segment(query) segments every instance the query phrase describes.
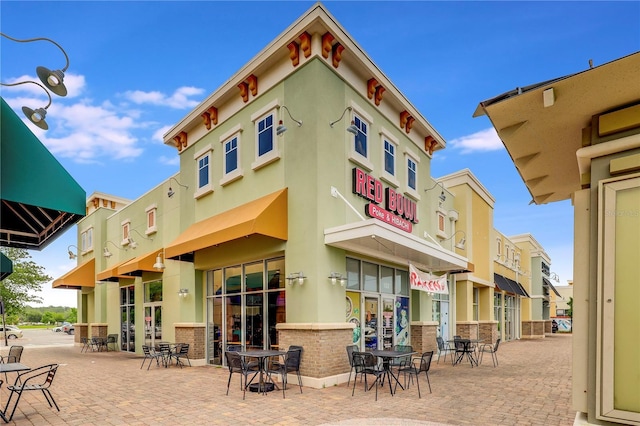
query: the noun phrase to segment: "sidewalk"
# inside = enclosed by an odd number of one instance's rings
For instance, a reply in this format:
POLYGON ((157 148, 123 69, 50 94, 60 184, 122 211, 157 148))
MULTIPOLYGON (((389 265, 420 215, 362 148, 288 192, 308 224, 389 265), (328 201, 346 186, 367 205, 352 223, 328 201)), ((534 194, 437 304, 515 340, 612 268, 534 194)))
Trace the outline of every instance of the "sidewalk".
MULTIPOLYGON (((387 425, 400 426, 437 424, 462 425, 571 425, 575 414, 570 406, 571 372, 571 335, 553 334, 539 340, 523 340, 501 344, 498 353, 499 366, 494 368, 489 355, 478 369, 464 363, 454 367, 449 363, 432 364, 430 376, 433 393, 429 394, 426 380, 421 376, 422 399, 418 399, 416 385, 391 397, 387 388, 380 388, 377 403, 373 392, 364 392, 361 385, 356 386, 355 396, 351 397, 351 388, 344 384, 323 389, 304 388, 301 395, 295 379, 291 379, 285 400, 280 391, 264 395, 247 392, 244 402, 239 387, 240 375, 234 374, 228 396, 226 392, 228 370, 210 366, 175 368, 139 368, 143 357, 120 352, 80 353, 80 347, 61 346, 44 348, 26 347, 21 362, 33 367, 56 362, 61 364, 51 389, 61 411, 50 408, 42 394, 37 392, 25 393, 11 423, 18 425, 209 425, 213 424, 232 425, 256 424, 273 425, 387 425)), ((5 383, 0 391, 0 402, 3 408, 8 396, 5 383)))

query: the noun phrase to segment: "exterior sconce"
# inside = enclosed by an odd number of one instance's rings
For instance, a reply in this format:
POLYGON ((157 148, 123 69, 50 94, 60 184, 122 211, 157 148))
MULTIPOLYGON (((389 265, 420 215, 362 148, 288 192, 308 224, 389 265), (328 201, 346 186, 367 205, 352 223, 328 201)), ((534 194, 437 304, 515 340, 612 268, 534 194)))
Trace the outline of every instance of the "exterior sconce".
POLYGON ((443 202, 446 200, 446 196, 444 192, 444 188, 441 182, 436 182, 432 187, 424 190, 424 192, 427 192, 435 188, 439 185, 443 188, 439 197, 440 201, 443 202))
POLYGON ((331 280, 331 284, 335 286, 338 281, 342 287, 344 287, 347 280, 348 279, 341 274, 342 273, 335 272, 331 272, 328 278, 331 280))
MULTIPOLYGON (((181 184, 176 178, 172 177, 168 180, 170 181, 173 180, 180 186, 186 188, 184 189, 188 189, 188 186, 186 185, 181 184)), ((170 185, 167 194, 167 195, 170 199, 175 193, 172 189, 171 184, 170 185)))
MULTIPOLYGON (((356 135, 358 134, 358 129, 355 125, 355 123, 352 119, 350 126, 345 130, 350 133, 356 135)), ((347 111, 352 111, 352 107, 347 107, 343 112, 341 116, 336 120, 329 123, 330 127, 332 127, 333 129, 334 124, 342 120, 344 116, 347 111)))
POLYGON ((72 260, 77 258, 77 254, 73 253, 70 249, 71 247, 75 247, 76 249, 76 251, 78 251, 78 247, 74 245, 69 245, 67 249, 68 251, 69 259, 71 259, 72 260))
POLYGON ((110 243, 120 250, 122 250, 122 248, 118 247, 116 244, 109 240, 108 239, 105 243, 103 250, 103 256, 107 258, 111 257, 112 255, 112 253, 108 250, 107 245, 107 243, 110 243))
POLYGON ((558 274, 554 272, 552 272, 549 274, 549 278, 559 283, 560 281, 558 274))
MULTIPOLYGON (((138 245, 136 241, 130 236, 127 238, 129 247, 133 249, 137 248, 138 245)), ((153 239, 154 238, 147 237, 141 234, 141 233, 134 229, 134 230, 131 231, 132 233, 135 232, 139 235, 144 239, 152 241, 153 239)))
POLYGON ((178 292, 179 297, 184 298, 186 298, 188 296, 189 290, 185 288, 180 288, 178 292))
POLYGON ((290 273, 286 278, 288 282, 288 284, 292 285, 296 280, 299 285, 302 285, 304 281, 307 277, 303 275, 305 274, 302 271, 298 272, 290 273))
MULTIPOLYGON (((284 125, 282 119, 280 119, 278 125, 276 129, 276 135, 280 135, 287 131, 287 129, 284 125)), ((283 105, 279 108, 282 108, 286 110, 289 116, 293 121, 297 123, 299 127, 301 127, 303 122, 301 121, 303 120, 297 120, 293 118, 288 108, 284 105, 283 105)))
POLYGON ((461 231, 457 231, 454 233, 449 237, 444 239, 443 241, 446 241, 452 239, 456 234, 461 233, 463 234, 463 237, 459 240, 460 241, 453 246, 461 250, 465 250, 466 239, 466 235, 463 231, 459 230, 461 231))
POLYGON ((163 255, 163 251, 159 251, 156 257, 156 260, 153 266, 154 269, 160 271, 164 270, 165 268, 165 266, 162 260, 163 255))
POLYGON ((34 110, 26 106, 22 106, 22 110, 25 116, 34 124, 40 128, 44 130, 48 130, 48 125, 45 120, 47 108, 51 105, 52 101, 51 97, 45 87, 38 83, 34 81, 22 81, 24 82, 11 83, 13 84, 5 83, 0 83, 0 85, 5 86, 14 86, 31 83, 40 86, 44 90, 47 95, 48 99, 48 104, 42 108, 38 108, 34 110))

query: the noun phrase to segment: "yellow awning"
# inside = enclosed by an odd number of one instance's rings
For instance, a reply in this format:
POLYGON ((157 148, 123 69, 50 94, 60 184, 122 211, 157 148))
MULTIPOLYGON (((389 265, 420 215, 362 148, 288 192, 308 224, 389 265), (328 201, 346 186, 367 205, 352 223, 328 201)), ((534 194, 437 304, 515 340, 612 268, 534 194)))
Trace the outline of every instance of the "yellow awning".
POLYGON ((133 259, 129 259, 119 263, 111 267, 104 270, 97 274, 96 279, 98 281, 117 281, 122 278, 123 279, 128 279, 132 277, 118 274, 118 268, 124 264, 132 260, 133 259))
POLYGON ((162 251, 162 249, 158 249, 153 251, 137 257, 131 260, 126 262, 117 268, 117 274, 120 275, 141 276, 141 271, 162 272, 153 268, 156 258, 157 254, 162 251))
POLYGON ((185 230, 178 238, 165 248, 165 258, 173 258, 219 244, 255 234, 259 234, 283 240, 288 240, 287 188, 281 190, 232 209, 194 224, 185 230))
POLYGON ((83 287, 95 287, 95 258, 93 258, 88 261, 78 266, 59 278, 53 281, 52 288, 80 290, 83 287))

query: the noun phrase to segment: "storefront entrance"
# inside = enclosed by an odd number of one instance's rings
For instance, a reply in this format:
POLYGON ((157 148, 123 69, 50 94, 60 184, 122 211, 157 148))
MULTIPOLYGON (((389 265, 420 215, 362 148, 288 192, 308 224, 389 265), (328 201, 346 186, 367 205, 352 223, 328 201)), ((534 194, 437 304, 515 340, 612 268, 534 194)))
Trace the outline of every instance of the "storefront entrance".
POLYGON ((120 300, 121 322, 121 334, 120 339, 122 351, 135 352, 135 286, 120 287, 120 300))
POLYGON ((162 305, 153 305, 151 306, 145 306, 144 310, 145 314, 145 345, 152 347, 155 347, 158 342, 162 341, 162 305))

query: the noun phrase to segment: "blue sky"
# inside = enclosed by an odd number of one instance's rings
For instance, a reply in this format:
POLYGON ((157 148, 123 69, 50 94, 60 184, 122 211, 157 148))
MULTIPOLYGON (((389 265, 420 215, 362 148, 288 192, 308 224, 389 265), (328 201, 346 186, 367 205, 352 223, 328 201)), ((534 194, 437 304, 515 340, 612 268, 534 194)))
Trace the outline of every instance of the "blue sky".
MULTIPOLYGON (((478 103, 509 90, 588 69, 590 58, 596 66, 640 50, 640 2, 441 2, 328 1, 323 4, 379 67, 447 141, 447 149, 435 153, 431 174, 436 178, 468 167, 495 198, 494 227, 508 235, 530 233, 544 246, 552 261, 551 269, 560 276, 562 285, 572 278, 573 234, 572 205, 567 201, 540 206, 528 205, 531 198, 487 117, 471 118, 478 103)), ((315 3, 303 1, 271 2, 230 2, 206 1, 184 2, 66 2, 2 1, 0 20, 2 32, 19 39, 46 37, 54 40, 67 51, 71 63, 64 77, 70 94, 64 98, 55 96, 47 114, 48 131, 30 127, 88 194, 98 191, 134 199, 178 171, 177 150, 162 143, 162 134, 223 83, 315 3)), ((48 42, 18 43, 0 38, 1 82, 8 83, 35 78, 36 65, 60 70, 65 64, 64 55, 48 42)), ((76 242, 75 227, 40 252, 32 252, 33 259, 44 266, 55 279, 76 266, 66 255, 67 246, 76 242)), ((17 111, 25 105, 35 108, 48 103, 43 91, 33 84, 14 88, 1 87, 2 97, 17 111)), ((42 292, 46 304, 75 306, 75 291, 49 290, 42 292)))

